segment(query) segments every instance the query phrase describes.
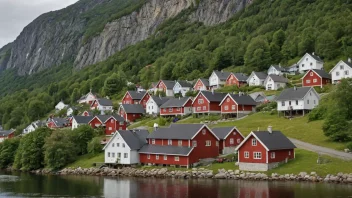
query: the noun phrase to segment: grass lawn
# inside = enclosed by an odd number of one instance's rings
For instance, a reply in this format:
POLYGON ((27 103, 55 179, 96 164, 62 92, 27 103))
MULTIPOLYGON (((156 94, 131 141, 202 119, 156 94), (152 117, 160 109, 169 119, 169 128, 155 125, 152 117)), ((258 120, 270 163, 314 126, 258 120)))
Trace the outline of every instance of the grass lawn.
POLYGON ((67 167, 79 168, 78 167, 84 168, 88 168, 93 167, 93 163, 100 162, 104 162, 104 153, 101 153, 96 155, 88 154, 84 155, 79 157, 75 162, 66 166, 67 167))

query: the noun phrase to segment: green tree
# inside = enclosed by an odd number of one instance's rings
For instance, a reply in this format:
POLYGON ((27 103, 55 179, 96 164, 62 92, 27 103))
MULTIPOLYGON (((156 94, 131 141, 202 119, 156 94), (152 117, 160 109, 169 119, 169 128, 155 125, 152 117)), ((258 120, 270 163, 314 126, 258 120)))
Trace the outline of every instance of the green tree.
POLYGON ((271 60, 270 55, 270 51, 268 43, 265 39, 259 37, 255 37, 257 38, 252 39, 249 44, 246 51, 244 59, 245 61, 245 65, 263 70, 268 68, 270 64, 271 60))
POLYGON ((336 40, 332 34, 327 31, 325 31, 320 35, 318 36, 316 44, 316 51, 322 58, 326 58, 330 60, 336 58, 336 57, 338 54, 339 53, 338 44, 336 40))
POLYGON ((284 43, 286 38, 285 33, 281 28, 280 30, 276 31, 273 36, 273 40, 272 43, 273 43, 279 47, 281 50, 281 46, 282 47, 284 43))
POLYGON ((97 154, 102 152, 103 147, 101 143, 101 139, 100 137, 96 137, 92 139, 88 144, 88 153, 93 154, 97 154))
POLYGON ((104 91, 105 95, 110 96, 117 94, 120 90, 121 91, 124 86, 126 86, 126 82, 116 73, 113 73, 110 77, 107 78, 104 84, 104 91))
POLYGON ((5 168, 9 166, 14 162, 14 158, 15 154, 20 142, 20 139, 18 138, 13 138, 11 139, 7 139, 2 143, 0 145, 1 145, 0 150, 0 168, 5 168))
POLYGON ((95 135, 94 129, 93 129, 88 125, 82 125, 72 131, 72 137, 77 149, 78 149, 78 154, 81 155, 86 154, 87 152, 87 146, 88 144, 92 139, 95 135))
POLYGON ((36 120, 42 117, 45 113, 46 112, 45 105, 42 101, 36 100, 34 100, 30 102, 28 107, 28 111, 27 113, 30 119, 32 120, 36 120))
POLYGON ((316 34, 317 30, 314 28, 310 27, 305 29, 304 29, 301 36, 300 37, 300 41, 298 44, 298 49, 299 55, 302 55, 308 52, 314 52, 315 50, 315 41, 317 33, 316 34))
POLYGON ((71 96, 71 104, 72 104, 76 103, 78 99, 79 99, 81 94, 80 93, 78 88, 75 88, 72 93, 71 96))

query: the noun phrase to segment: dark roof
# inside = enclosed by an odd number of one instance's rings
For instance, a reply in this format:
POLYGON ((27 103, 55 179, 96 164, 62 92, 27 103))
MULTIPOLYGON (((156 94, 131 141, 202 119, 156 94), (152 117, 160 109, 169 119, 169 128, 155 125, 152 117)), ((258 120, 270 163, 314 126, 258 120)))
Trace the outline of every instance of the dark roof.
POLYGON ((211 102, 221 102, 227 94, 225 93, 214 92, 206 91, 201 91, 200 94, 201 92, 204 96, 205 97, 211 102))
POLYGON ((286 100, 296 100, 304 98, 305 95, 310 91, 311 87, 298 87, 294 88, 289 88, 282 91, 280 95, 276 98, 277 101, 286 100))
POLYGON ((324 61, 318 56, 314 54, 308 53, 308 54, 316 60, 322 62, 324 61))
POLYGON ((273 67, 278 71, 285 72, 287 72, 287 69, 279 65, 270 65, 273 67))
POLYGON ((89 94, 91 94, 95 96, 96 97, 99 95, 97 94, 92 92, 88 92, 87 94, 82 96, 78 101, 81 100, 85 100, 89 94))
POLYGON ((153 132, 148 136, 148 139, 171 139, 188 140, 192 139, 192 137, 205 125, 203 124, 171 124, 169 128, 160 128, 153 132))
POLYGON ((209 80, 208 79, 200 78, 201 82, 205 85, 203 86, 209 87, 209 80))
POLYGON ((104 98, 101 98, 97 99, 98 103, 102 106, 113 106, 113 104, 111 100, 104 98))
POLYGON ((11 130, 1 130, 0 133, 0 137, 3 136, 1 137, 7 136, 14 132, 16 130, 13 129, 9 129, 11 130))
POLYGON ((288 83, 288 79, 282 76, 276 75, 271 74, 271 75, 268 76, 275 82, 279 82, 288 83))
POLYGON ((76 120, 77 123, 82 124, 88 124, 90 120, 91 121, 93 118, 93 116, 73 116, 73 119, 76 120))
POLYGON ((343 61, 345 60, 341 60, 350 67, 352 68, 352 63, 350 62, 348 61, 350 60, 343 61))
POLYGON ((161 108, 176 107, 183 107, 183 105, 191 98, 187 97, 182 97, 184 98, 173 98, 168 100, 168 101, 161 105, 161 108))
POLYGON ((114 117, 115 119, 116 120, 120 122, 126 121, 125 120, 125 119, 119 115, 112 115, 109 117, 114 117))
POLYGON ((215 135, 221 140, 225 139, 226 136, 232 131, 233 127, 219 127, 217 128, 213 128, 212 130, 215 135))
POLYGON ((270 133, 267 131, 256 131, 254 132, 253 132, 258 139, 270 150, 292 149, 297 147, 288 139, 288 138, 279 131, 272 131, 272 133, 270 133))
POLYGON ((137 150, 141 148, 147 143, 146 138, 146 136, 150 133, 146 130, 142 130, 138 131, 138 133, 131 130, 118 130, 118 132, 120 135, 124 140, 129 147, 133 150, 137 150))
POLYGON ((96 117, 103 123, 105 123, 107 120, 108 119, 112 116, 110 115, 98 115, 94 116, 96 117))
POLYGON ((171 98, 166 97, 152 96, 151 96, 154 101, 159 107, 170 99, 171 98))
POLYGON ((166 145, 165 146, 157 145, 145 144, 139 151, 139 153, 159 154, 174 155, 188 156, 188 154, 192 151, 193 147, 185 147, 166 145))
POLYGON ((128 92, 133 100, 141 100, 146 93, 145 91, 137 92, 139 91, 128 91, 128 92))
POLYGON ((61 127, 65 126, 68 122, 66 119, 62 118, 53 118, 50 120, 54 122, 56 126, 61 127))
POLYGON ((217 75, 219 79, 225 81, 231 73, 230 72, 222 71, 218 71, 214 70, 213 72, 217 75))
POLYGON ((263 72, 252 72, 260 79, 264 79, 265 80, 267 76, 267 74, 263 72))
POLYGON ((165 80, 161 80, 165 85, 167 89, 173 89, 174 85, 175 87, 176 81, 165 80))
POLYGON ((183 87, 193 87, 192 84, 193 83, 191 83, 187 81, 178 80, 180 81, 176 81, 183 87))
POLYGON ((314 69, 312 70, 320 76, 320 77, 325 78, 331 79, 331 75, 325 71, 324 70, 314 69))
POLYGON ((238 105, 257 105, 256 101, 250 96, 249 95, 241 94, 241 96, 238 94, 230 94, 231 97, 235 100, 238 105))
POLYGON ((126 113, 139 113, 144 114, 145 112, 144 108, 143 107, 141 104, 121 104, 122 107, 126 113))
POLYGON ((239 81, 247 81, 248 77, 248 76, 242 73, 233 73, 233 74, 237 79, 239 81))

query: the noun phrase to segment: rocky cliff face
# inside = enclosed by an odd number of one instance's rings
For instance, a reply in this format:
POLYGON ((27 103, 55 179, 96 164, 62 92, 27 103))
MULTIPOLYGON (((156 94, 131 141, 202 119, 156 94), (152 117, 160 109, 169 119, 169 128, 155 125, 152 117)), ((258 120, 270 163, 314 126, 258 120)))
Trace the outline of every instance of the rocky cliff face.
POLYGON ((238 11, 244 8, 252 0, 203 0, 197 5, 198 0, 148 0, 140 9, 107 24, 102 32, 88 41, 87 43, 83 43, 83 35, 87 21, 83 18, 79 16, 86 11, 111 0, 87 0, 85 1, 80 1, 74 5, 62 10, 45 14, 38 18, 25 28, 12 45, 11 54, 6 64, 2 64, 2 68, 13 68, 17 69, 20 75, 30 74, 52 66, 59 65, 66 61, 74 61, 75 67, 79 68, 102 61, 118 51, 145 39, 156 31, 157 27, 166 20, 177 15, 182 11, 192 6, 196 6, 195 10, 189 17, 191 21, 198 21, 202 22, 206 25, 214 25, 225 21, 238 11))

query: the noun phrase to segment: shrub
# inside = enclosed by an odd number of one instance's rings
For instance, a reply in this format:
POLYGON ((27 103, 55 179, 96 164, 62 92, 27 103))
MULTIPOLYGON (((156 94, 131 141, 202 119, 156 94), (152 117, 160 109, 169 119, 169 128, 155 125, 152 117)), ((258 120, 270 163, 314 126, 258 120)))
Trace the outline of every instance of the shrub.
POLYGON ((347 145, 347 149, 349 149, 349 151, 352 151, 352 142, 349 142, 347 145))
POLYGON ((93 154, 97 154, 101 152, 102 152, 103 146, 101 144, 101 139, 100 137, 96 137, 92 139, 88 144, 88 153, 93 154))

